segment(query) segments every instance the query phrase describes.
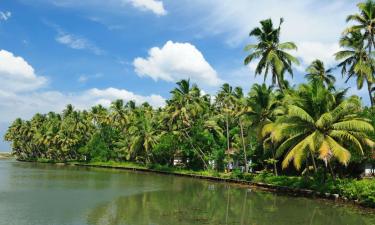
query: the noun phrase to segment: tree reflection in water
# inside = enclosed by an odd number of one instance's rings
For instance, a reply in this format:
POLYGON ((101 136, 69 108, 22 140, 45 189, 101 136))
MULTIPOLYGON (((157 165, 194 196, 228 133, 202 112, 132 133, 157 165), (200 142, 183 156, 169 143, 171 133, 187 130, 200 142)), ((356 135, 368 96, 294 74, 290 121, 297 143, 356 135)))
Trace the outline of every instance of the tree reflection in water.
POLYGON ((209 183, 200 183, 188 184, 183 187, 179 186, 175 189, 151 192, 147 192, 130 196, 120 197, 110 202, 100 204, 90 211, 87 217, 87 223, 91 225, 153 224, 167 225, 171 224, 238 224, 243 225, 247 224, 254 225, 289 225, 293 224, 306 225, 336 225, 340 224, 355 225, 369 225, 375 224, 375 218, 362 217, 354 210, 347 207, 337 206, 331 203, 308 199, 300 198, 294 198, 240 188, 221 185, 217 185, 209 183))

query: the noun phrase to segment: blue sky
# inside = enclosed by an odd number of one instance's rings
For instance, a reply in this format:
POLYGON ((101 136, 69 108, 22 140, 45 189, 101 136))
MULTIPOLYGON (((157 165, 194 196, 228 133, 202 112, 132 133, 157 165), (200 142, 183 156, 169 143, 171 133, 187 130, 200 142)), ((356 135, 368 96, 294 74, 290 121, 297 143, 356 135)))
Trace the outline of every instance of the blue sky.
MULTIPOLYGON (((66 104, 71 103, 80 109, 87 108, 95 104, 108 105, 110 101, 119 98, 141 102, 148 101, 155 106, 163 105, 176 81, 189 77, 207 93, 214 94, 223 82, 242 86, 246 91, 254 83, 263 81, 260 77, 254 78, 254 65, 243 67, 243 59, 246 54, 242 48, 252 40, 247 36, 250 29, 258 25, 259 20, 271 17, 277 21, 281 16, 285 18, 281 33, 283 41, 295 41, 299 48, 295 53, 302 63, 295 71, 294 83, 302 82, 305 67, 315 58, 319 58, 332 67, 336 64, 332 55, 339 47, 337 42, 345 24, 346 15, 356 12, 356 1, 346 0, 319 1, 315 0, 266 0, 259 1, 245 0, 82 0, 1 0, 0 5, 0 133, 2 135, 11 121, 18 117, 29 119, 35 112, 61 111, 66 104)), ((358 91, 353 87, 349 93, 364 96, 364 102, 368 102, 365 90, 358 91)), ((350 87, 353 83, 346 84, 337 76, 339 87, 350 87)), ((8 150, 8 145, 0 141, 0 149, 8 150)))

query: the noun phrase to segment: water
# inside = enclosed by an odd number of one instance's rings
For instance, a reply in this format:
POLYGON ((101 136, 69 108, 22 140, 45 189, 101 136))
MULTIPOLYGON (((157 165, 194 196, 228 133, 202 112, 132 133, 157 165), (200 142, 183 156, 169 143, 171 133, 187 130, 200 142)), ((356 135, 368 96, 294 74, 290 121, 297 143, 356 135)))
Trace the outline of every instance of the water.
POLYGON ((84 168, 80 167, 25 163, 0 160, 0 225, 13 225, 126 225, 140 224, 148 225, 203 224, 236 224, 261 225, 375 225, 375 215, 348 206, 338 205, 328 202, 309 199, 280 196, 274 194, 226 184, 194 179, 146 173, 142 173, 105 169, 84 168))

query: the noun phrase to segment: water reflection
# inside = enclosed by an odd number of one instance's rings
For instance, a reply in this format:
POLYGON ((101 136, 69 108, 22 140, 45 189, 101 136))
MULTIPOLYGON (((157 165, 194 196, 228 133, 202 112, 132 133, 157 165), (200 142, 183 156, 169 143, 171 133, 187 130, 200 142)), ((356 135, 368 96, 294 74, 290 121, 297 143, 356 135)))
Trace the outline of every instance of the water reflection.
POLYGON ((7 161, 0 161, 0 225, 49 225, 53 224, 62 225, 130 225, 217 224, 284 225, 375 225, 374 215, 365 214, 347 207, 337 206, 330 203, 307 199, 286 197, 223 184, 181 177, 103 169, 72 167, 43 164, 36 164, 7 161))
POLYGON ((360 215, 357 211, 352 211, 347 208, 338 207, 330 203, 319 202, 307 199, 299 198, 290 198, 283 196, 279 196, 269 193, 256 192, 245 189, 232 188, 219 185, 214 188, 209 184, 201 184, 187 185, 183 190, 177 191, 163 191, 143 193, 125 197, 119 197, 112 201, 101 204, 91 210, 87 217, 87 223, 91 225, 153 224, 216 224, 285 225, 297 224, 302 225, 361 225, 374 225, 375 221, 373 217, 360 215))

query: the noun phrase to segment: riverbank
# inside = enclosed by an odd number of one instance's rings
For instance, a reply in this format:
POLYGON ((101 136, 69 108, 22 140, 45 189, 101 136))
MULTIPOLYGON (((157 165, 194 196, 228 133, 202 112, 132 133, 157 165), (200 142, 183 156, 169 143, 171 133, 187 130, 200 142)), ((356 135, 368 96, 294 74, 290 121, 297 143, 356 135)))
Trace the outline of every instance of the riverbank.
POLYGON ((225 182, 253 186, 271 191, 289 194, 289 195, 328 199, 340 202, 352 203, 364 207, 375 208, 375 179, 365 179, 361 180, 349 179, 338 179, 335 181, 329 179, 324 183, 312 177, 275 176, 269 173, 251 174, 246 174, 234 172, 230 173, 221 173, 214 171, 196 171, 173 168, 157 165, 146 166, 134 163, 122 162, 103 162, 81 163, 73 162, 75 163, 68 163, 78 166, 106 168, 130 170, 174 175, 181 176, 191 177, 221 182, 225 182))
POLYGON ((10 159, 14 157, 10 154, 10 153, 0 152, 0 160, 3 159, 10 159))

